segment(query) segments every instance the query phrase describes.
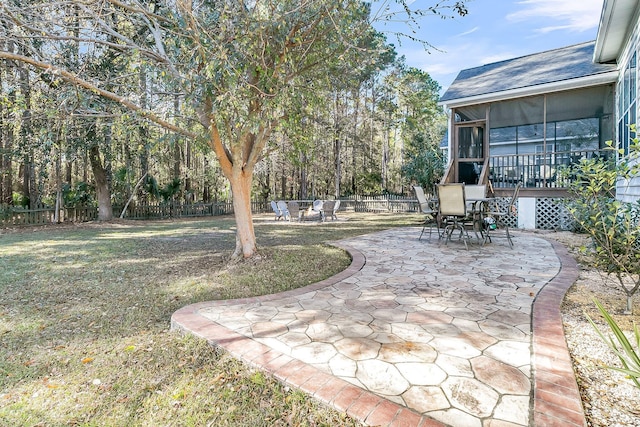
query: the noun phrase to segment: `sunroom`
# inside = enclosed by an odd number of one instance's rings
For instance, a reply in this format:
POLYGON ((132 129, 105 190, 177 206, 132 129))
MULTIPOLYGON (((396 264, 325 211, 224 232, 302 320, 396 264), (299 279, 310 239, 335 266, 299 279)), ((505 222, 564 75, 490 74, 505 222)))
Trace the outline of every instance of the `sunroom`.
POLYGON ((450 112, 449 133, 449 161, 443 182, 456 182, 490 184, 496 197, 509 196, 518 182, 522 183, 518 205, 518 226, 522 228, 565 228, 557 199, 566 197, 568 184, 573 177, 561 171, 582 158, 611 155, 604 143, 615 138, 615 85, 618 75, 616 65, 593 63, 594 42, 588 42, 461 71, 439 102, 450 112))

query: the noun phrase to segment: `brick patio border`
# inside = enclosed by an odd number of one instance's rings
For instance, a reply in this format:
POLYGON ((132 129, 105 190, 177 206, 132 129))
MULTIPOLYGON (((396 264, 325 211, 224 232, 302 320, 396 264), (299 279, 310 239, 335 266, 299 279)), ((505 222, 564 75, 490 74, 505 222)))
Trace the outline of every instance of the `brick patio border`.
POLYGON ((551 239, 545 239, 552 245, 561 265, 560 271, 537 295, 533 305, 532 322, 532 364, 534 385, 533 390, 533 425, 549 427, 587 426, 583 407, 564 333, 562 318, 560 308, 566 292, 575 283, 579 276, 579 269, 575 260, 563 245, 551 239))

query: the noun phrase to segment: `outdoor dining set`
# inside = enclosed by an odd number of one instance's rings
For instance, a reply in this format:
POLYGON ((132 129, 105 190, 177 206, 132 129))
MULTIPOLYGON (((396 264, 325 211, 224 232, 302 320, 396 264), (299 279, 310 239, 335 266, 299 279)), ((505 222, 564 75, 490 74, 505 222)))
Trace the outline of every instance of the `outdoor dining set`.
POLYGON ((512 237, 509 231, 509 224, 512 216, 516 214, 516 201, 522 183, 517 183, 512 196, 506 205, 501 199, 487 196, 487 185, 466 185, 462 183, 436 184, 434 197, 427 198, 422 186, 414 186, 414 191, 420 206, 420 211, 426 216, 419 239, 421 240, 425 231, 429 229, 429 240, 434 226, 437 231, 439 239, 444 239, 446 244, 451 241, 455 234, 464 244, 466 249, 471 241, 470 231, 475 234, 476 241, 482 245, 492 241, 493 237, 505 237, 510 247, 513 247, 512 237))
MULTIPOLYGON (((474 241, 470 233, 475 234, 475 242, 483 246, 491 241, 495 237, 505 237, 510 247, 513 248, 513 241, 509 228, 510 224, 516 223, 516 202, 523 182, 518 182, 511 197, 507 199, 494 197, 491 185, 469 185, 462 183, 437 184, 434 188, 433 195, 428 197, 421 185, 413 187, 421 212, 425 217, 419 241, 428 229, 429 240, 435 228, 439 240, 444 240, 446 245, 455 238, 463 242, 466 249, 474 241)), ((337 212, 340 206, 340 200, 315 200, 307 206, 296 201, 270 201, 276 220, 295 221, 314 221, 324 222, 329 219, 337 220, 337 212)))
POLYGON ((323 222, 328 219, 337 220, 337 212, 340 206, 340 200, 314 200, 312 204, 306 209, 301 208, 297 201, 271 201, 271 207, 274 212, 276 220, 282 219, 288 221, 316 220, 323 222))

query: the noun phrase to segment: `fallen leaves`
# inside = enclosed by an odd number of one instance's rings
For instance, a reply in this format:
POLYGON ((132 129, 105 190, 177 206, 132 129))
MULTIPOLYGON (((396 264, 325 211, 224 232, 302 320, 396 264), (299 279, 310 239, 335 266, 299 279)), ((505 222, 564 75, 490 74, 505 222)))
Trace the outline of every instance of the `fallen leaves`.
POLYGON ((43 383, 46 388, 51 389, 57 389, 61 387, 61 385, 60 384, 55 382, 51 382, 49 377, 44 377, 43 379, 43 383))

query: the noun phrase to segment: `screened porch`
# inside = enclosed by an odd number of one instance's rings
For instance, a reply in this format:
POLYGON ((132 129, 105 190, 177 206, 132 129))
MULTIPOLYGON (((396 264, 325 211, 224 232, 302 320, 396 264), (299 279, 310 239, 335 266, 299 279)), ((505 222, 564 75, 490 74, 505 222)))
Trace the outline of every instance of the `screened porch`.
POLYGON ((451 114, 451 127, 452 131, 450 161, 444 182, 490 183, 497 193, 502 189, 512 189, 518 182, 522 182, 524 189, 557 195, 565 191, 572 176, 561 171, 584 158, 613 155, 610 150, 604 150, 606 141, 614 138, 614 88, 613 84, 596 86, 453 108, 451 114))

